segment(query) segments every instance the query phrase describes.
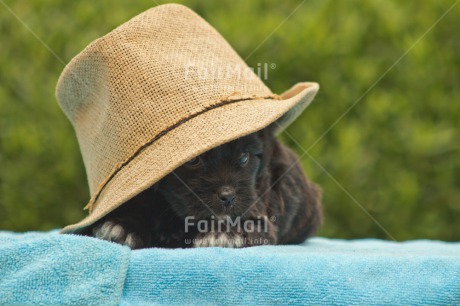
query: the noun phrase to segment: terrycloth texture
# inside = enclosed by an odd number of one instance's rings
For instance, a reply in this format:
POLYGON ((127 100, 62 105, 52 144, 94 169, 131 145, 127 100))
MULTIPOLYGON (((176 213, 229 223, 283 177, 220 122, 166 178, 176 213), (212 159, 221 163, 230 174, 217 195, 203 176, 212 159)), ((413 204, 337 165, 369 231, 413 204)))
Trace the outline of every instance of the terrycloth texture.
POLYGON ((396 243, 374 240, 339 240, 316 238, 298 246, 268 246, 239 249, 210 248, 183 250, 150 249, 131 251, 126 247, 91 238, 57 234, 56 232, 19 234, 0 232, 0 305, 35 304, 84 305, 211 304, 402 304, 460 305, 460 243, 448 243, 424 240, 396 243))
POLYGON ((130 252, 129 248, 88 238, 68 235, 58 235, 57 232, 43 233, 34 232, 23 234, 0 232, 0 305, 115 305, 119 303, 130 258, 130 252))

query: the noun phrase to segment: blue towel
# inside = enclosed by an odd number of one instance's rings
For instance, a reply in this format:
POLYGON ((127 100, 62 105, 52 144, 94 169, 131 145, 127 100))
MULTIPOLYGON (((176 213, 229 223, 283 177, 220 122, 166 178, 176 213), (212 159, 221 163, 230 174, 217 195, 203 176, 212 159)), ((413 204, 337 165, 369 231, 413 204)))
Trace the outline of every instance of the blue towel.
POLYGON ((202 304, 419 304, 460 305, 460 243, 449 243, 423 240, 398 243, 370 239, 362 240, 342 240, 315 238, 300 245, 290 246, 265 246, 240 249, 207 248, 197 249, 148 249, 132 251, 126 247, 92 238, 69 235, 61 235, 55 231, 46 233, 27 233, 23 234, 0 232, 0 305, 95 305, 202 304))

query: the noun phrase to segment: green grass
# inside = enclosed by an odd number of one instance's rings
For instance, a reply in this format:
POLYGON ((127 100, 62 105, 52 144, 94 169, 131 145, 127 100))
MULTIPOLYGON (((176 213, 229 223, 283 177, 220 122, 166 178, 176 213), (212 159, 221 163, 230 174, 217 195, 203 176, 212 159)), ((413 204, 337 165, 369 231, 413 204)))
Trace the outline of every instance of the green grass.
MULTIPOLYGON (((363 1, 304 1, 261 1, 182 1, 210 22, 251 66, 256 67, 258 63, 276 63, 276 68, 270 71, 266 84, 279 94, 298 81, 318 81, 322 88, 314 102, 281 138, 300 154, 308 150, 301 162, 310 178, 322 186, 324 191, 325 224, 319 235, 344 238, 367 237, 390 238, 368 214, 397 240, 424 238, 450 240, 460 240, 460 39, 460 3, 438 21, 455 2, 451 0, 401 1, 375 0, 363 1)), ((55 85, 64 65, 90 42, 155 4, 149 1, 10 1, 4 1, 21 21, 0 3, 0 228, 17 231, 50 229, 76 222, 84 216, 83 207, 89 198, 84 169, 77 142, 71 126, 57 104, 54 95, 55 85)))

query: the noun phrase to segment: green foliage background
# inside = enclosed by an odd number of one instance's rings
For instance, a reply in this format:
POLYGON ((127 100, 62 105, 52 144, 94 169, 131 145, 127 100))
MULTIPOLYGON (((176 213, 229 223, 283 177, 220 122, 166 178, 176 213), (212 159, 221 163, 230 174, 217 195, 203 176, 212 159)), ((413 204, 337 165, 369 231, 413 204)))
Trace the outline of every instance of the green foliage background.
MULTIPOLYGON (((313 104, 281 137, 303 157, 301 161, 310 178, 322 186, 324 191, 325 224, 319 235, 344 238, 371 237, 400 240, 420 238, 460 240, 460 139, 459 135, 460 109, 460 4, 453 7, 455 0, 395 1, 384 0, 340 1, 309 0, 305 1, 245 1, 241 0, 205 1, 182 1, 207 19, 254 68, 259 63, 276 63, 276 69, 270 70, 267 84, 275 92, 282 92, 298 81, 318 81, 322 89, 313 104)), ((2 0, 0 4, 0 228, 14 231, 47 230, 76 222, 84 216, 83 207, 89 198, 84 169, 77 142, 71 126, 55 101, 54 88, 64 65, 90 42, 156 3, 149 1, 48 1, 2 0)))

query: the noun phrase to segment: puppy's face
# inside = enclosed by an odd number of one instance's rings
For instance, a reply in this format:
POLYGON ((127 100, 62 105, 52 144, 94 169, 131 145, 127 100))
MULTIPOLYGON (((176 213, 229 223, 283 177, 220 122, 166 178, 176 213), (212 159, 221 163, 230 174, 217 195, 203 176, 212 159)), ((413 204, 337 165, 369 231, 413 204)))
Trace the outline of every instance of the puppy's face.
POLYGON ((189 161, 168 175, 159 183, 158 190, 171 205, 175 212, 181 217, 193 216, 197 219, 208 219, 212 216, 221 217, 227 216, 234 217, 245 214, 257 199, 257 192, 256 188, 258 176, 262 171, 264 144, 259 133, 254 133, 214 148, 189 161))

